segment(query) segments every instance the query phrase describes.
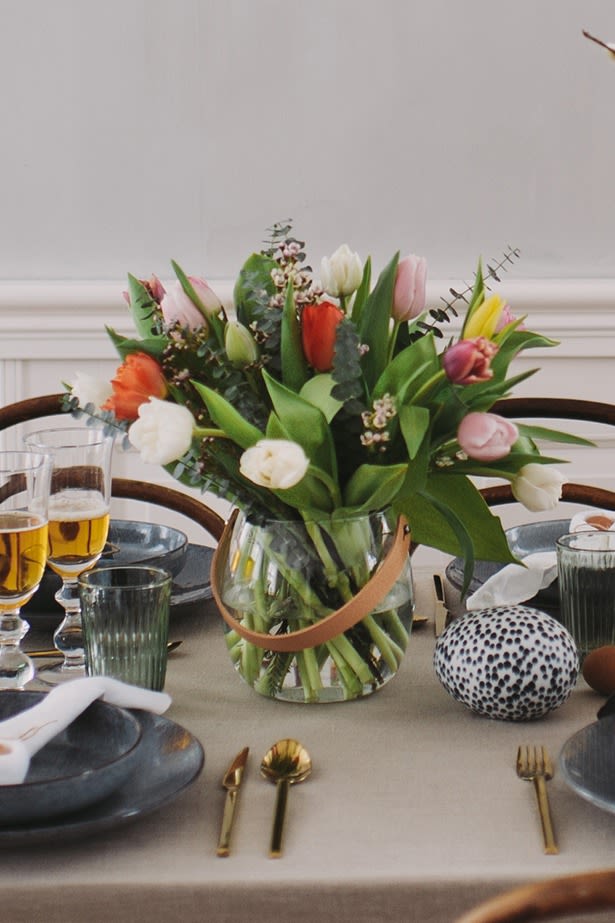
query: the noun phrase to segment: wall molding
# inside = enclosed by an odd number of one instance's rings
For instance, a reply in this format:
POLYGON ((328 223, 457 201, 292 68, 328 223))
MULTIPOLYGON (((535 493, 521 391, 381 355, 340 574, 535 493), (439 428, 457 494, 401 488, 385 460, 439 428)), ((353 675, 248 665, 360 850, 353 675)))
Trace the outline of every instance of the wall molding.
MULTIPOLYGON (((121 294, 125 284, 121 282, 98 281, 17 281, 0 283, 0 359, 46 359, 57 352, 68 358, 100 359, 114 356, 113 349, 104 329, 106 324, 125 334, 132 333, 131 319, 121 294)), ((528 326, 560 341, 556 358, 577 357, 615 358, 615 279, 533 279, 511 280, 504 278, 499 290, 509 301, 516 315, 528 315, 528 326)), ((458 280, 432 280, 428 286, 428 304, 435 307, 451 288, 460 288, 458 280)), ((217 280, 210 283, 228 308, 232 305, 233 281, 217 280)), ((534 356, 555 357, 552 350, 535 350, 534 356)), ((453 334, 458 328, 458 324, 452 323, 449 329, 453 334)))

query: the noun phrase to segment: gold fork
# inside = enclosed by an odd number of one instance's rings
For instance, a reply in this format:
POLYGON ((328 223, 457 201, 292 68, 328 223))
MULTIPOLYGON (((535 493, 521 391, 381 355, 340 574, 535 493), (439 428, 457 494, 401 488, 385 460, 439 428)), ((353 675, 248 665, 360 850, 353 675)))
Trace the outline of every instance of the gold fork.
POLYGON ((533 747, 525 745, 518 748, 516 769, 519 777, 526 781, 533 781, 541 820, 545 853, 553 855, 559 852, 554 836, 547 793, 546 782, 553 777, 553 766, 548 753, 544 747, 533 747))

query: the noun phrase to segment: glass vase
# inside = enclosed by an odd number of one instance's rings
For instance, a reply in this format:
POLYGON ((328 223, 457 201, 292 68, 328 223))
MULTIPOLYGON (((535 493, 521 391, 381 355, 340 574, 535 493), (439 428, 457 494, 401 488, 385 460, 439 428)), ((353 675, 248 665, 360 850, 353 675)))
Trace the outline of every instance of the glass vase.
MULTIPOLYGON (((315 521, 251 521, 239 512, 222 566, 217 590, 221 603, 241 626, 272 637, 299 631, 330 615, 347 603, 368 583, 388 552, 395 533, 396 519, 390 511, 315 521)), ((382 687, 396 674, 405 652, 412 623, 414 604, 410 559, 405 553, 397 578, 390 589, 353 627, 304 650, 278 651, 267 649, 266 642, 253 643, 225 623, 226 643, 236 670, 245 681, 260 694, 282 700, 306 703, 335 702, 367 696, 382 687)))

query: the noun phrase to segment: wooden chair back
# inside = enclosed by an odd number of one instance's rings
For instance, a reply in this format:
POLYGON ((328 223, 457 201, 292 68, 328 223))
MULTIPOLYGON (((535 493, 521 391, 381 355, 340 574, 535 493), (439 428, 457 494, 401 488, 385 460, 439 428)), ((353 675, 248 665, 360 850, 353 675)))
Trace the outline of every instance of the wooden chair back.
POLYGON ((453 923, 523 923, 541 920, 565 920, 573 914, 593 914, 615 908, 615 870, 601 870, 547 879, 507 891, 478 905, 457 918, 453 923))
MULTIPOLYGON (((181 514, 192 520, 205 529, 217 542, 221 536, 225 524, 222 517, 198 498, 167 486, 128 478, 112 478, 112 497, 139 501, 160 506, 181 514)), ((61 402, 63 395, 60 393, 31 398, 10 404, 0 408, 0 430, 34 420, 61 414, 61 402)))

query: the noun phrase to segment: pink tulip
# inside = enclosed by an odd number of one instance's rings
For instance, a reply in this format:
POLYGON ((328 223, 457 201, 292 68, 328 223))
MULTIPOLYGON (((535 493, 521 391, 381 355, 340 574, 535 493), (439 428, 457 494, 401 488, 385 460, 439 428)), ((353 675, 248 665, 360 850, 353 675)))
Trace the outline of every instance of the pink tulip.
POLYGON ((493 377, 493 372, 490 367, 491 360, 498 350, 497 345, 483 336, 459 341, 444 351, 442 358, 442 365, 449 380, 455 384, 465 385, 488 380, 493 377))
POLYGON ((218 313, 222 307, 219 300, 213 291, 204 280, 194 277, 188 278, 198 298, 202 304, 203 310, 192 301, 184 291, 180 282, 176 281, 171 284, 163 298, 160 305, 165 322, 169 325, 178 323, 193 330, 203 326, 206 322, 207 316, 218 313))
POLYGON ((396 322, 404 322, 416 317, 424 311, 426 299, 426 282, 427 262, 425 258, 410 254, 398 263, 392 303, 392 316, 396 322))
MULTIPOLYGON (((139 280, 144 287, 145 287, 152 298, 157 304, 160 304, 165 294, 165 289, 163 285, 156 275, 152 274, 149 280, 139 280)), ((128 305, 131 306, 130 295, 128 291, 124 291, 122 294, 128 305)))
POLYGON ((483 462, 490 462, 498 460, 508 455, 519 434, 516 425, 508 420, 496 414, 480 412, 470 412, 461 422, 458 428, 457 437, 461 449, 472 459, 483 462))
MULTIPOLYGON (((516 316, 512 312, 508 303, 506 303, 503 309, 495 328, 495 333, 500 332, 503 328, 517 319, 516 316)), ((526 329, 524 324, 519 324, 516 330, 524 330, 526 329)))

